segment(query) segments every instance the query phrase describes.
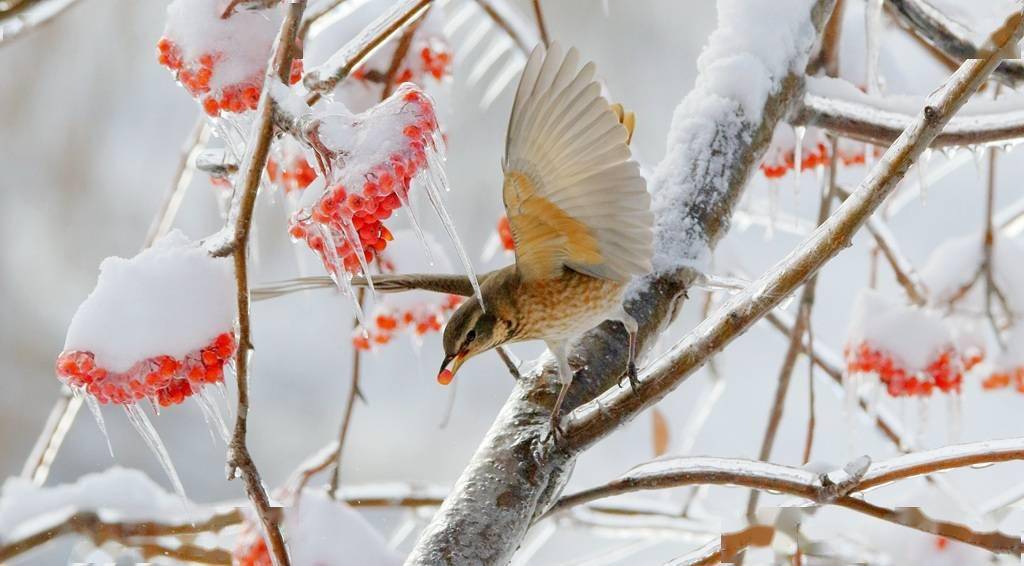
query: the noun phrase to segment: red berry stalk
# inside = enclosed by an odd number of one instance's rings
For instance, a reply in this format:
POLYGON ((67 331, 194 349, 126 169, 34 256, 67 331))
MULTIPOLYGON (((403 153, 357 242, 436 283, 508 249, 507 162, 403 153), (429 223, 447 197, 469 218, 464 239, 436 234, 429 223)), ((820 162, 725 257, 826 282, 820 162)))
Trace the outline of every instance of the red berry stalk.
POLYGON ((224 365, 230 362, 235 352, 236 343, 233 331, 219 335, 206 346, 179 359, 167 355, 154 357, 138 362, 125 372, 112 372, 96 364, 92 353, 74 350, 62 352, 58 358, 56 367, 58 378, 70 387, 93 397, 101 404, 115 404, 128 405, 147 398, 164 407, 181 403, 209 383, 223 383, 224 365))

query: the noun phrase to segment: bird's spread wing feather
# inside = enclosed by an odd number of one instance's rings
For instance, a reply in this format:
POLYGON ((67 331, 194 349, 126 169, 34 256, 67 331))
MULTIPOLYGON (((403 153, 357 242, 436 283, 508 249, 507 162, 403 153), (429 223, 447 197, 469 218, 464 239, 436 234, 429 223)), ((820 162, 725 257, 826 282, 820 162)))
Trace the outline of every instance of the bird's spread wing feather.
POLYGON ((634 114, 624 112, 620 105, 611 105, 601 96, 599 84, 594 80, 595 68, 591 61, 579 68, 579 53, 573 48, 566 53, 555 43, 547 52, 540 46, 530 56, 516 93, 506 139, 503 198, 515 244, 517 266, 524 278, 556 277, 564 267, 599 278, 622 281, 649 271, 652 252, 652 218, 649 195, 637 164, 630 160, 629 142, 634 127, 634 114))

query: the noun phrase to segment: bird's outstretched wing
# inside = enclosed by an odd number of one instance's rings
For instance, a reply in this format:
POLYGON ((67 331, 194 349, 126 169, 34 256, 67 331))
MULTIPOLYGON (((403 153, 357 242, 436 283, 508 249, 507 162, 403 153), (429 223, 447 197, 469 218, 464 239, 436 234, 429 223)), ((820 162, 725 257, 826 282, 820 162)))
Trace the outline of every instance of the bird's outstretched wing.
POLYGON ((516 263, 524 279, 557 277, 564 267, 599 278, 622 281, 651 270, 652 242, 652 218, 649 195, 637 164, 630 160, 629 140, 632 133, 633 116, 602 98, 599 84, 594 80, 595 66, 591 61, 579 68, 579 53, 573 48, 566 53, 555 43, 547 52, 540 46, 529 57, 516 93, 506 139, 503 198, 515 244, 516 263))

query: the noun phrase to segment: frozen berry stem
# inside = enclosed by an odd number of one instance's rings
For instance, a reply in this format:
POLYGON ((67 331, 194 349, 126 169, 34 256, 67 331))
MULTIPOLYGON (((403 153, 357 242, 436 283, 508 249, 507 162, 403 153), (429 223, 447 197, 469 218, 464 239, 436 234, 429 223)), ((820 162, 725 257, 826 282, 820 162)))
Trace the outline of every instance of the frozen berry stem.
POLYGON ((234 240, 228 248, 234 260, 237 289, 238 327, 238 345, 235 362, 238 393, 238 409, 229 451, 227 466, 229 479, 235 477, 236 471, 241 472, 247 493, 258 515, 274 561, 280 566, 289 565, 290 561, 280 527, 280 516, 271 507, 268 496, 257 469, 249 453, 246 441, 247 422, 249 402, 248 391, 248 369, 249 353, 252 347, 251 336, 247 263, 247 252, 254 207, 262 173, 265 168, 274 130, 273 117, 274 109, 270 94, 273 81, 288 82, 291 71, 295 41, 302 14, 306 4, 306 0, 290 0, 285 18, 275 44, 270 68, 267 73, 261 93, 251 137, 252 146, 244 163, 238 186, 242 193, 235 222, 234 240))

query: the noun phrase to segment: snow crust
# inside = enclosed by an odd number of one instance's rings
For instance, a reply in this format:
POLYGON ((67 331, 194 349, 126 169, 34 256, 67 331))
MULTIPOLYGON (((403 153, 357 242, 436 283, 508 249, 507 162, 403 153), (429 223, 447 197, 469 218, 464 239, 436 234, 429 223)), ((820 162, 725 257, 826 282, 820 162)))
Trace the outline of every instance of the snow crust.
POLYGON ((101 264, 96 287, 77 310, 69 326, 64 349, 93 352, 97 365, 113 372, 126 372, 138 361, 162 355, 180 358, 207 345, 220 334, 232 330, 236 314, 233 266, 229 258, 215 258, 176 229, 133 258, 107 257, 101 264))
POLYGON ((698 75, 693 89, 676 108, 667 141, 666 156, 658 166, 652 179, 653 207, 656 217, 654 271, 668 271, 679 267, 705 264, 709 257, 707 237, 698 221, 687 213, 698 200, 717 204, 729 187, 731 166, 750 139, 751 126, 760 122, 765 104, 771 95, 779 91, 783 80, 792 72, 802 73, 817 35, 810 15, 814 0, 782 0, 770 2, 747 2, 740 0, 718 0, 718 24, 698 60, 698 75))
POLYGON ((196 506, 189 504, 187 510, 181 497, 167 492, 142 472, 138 470, 115 466, 104 471, 81 476, 73 483, 42 487, 33 485, 30 479, 15 477, 8 478, 0 491, 0 538, 9 540, 22 537, 61 520, 75 511, 91 511, 99 513, 104 520, 132 521, 158 521, 171 523, 203 520, 210 515, 197 512, 196 506))
POLYGON ((848 334, 848 344, 852 346, 865 342, 870 346, 888 353, 902 366, 912 370, 919 370, 928 366, 941 351, 954 346, 955 340, 949 329, 938 315, 928 310, 896 302, 871 289, 863 289, 855 302, 848 334))
POLYGON ((219 0, 175 0, 168 5, 164 35, 172 39, 181 50, 185 60, 193 60, 205 54, 221 55, 216 64, 216 71, 211 78, 210 87, 215 92, 224 86, 242 83, 255 76, 261 77, 269 59, 273 44, 283 17, 283 3, 266 10, 236 10, 230 18, 223 20, 220 16, 227 2, 219 0))
POLYGON ((344 502, 331 499, 324 491, 307 489, 294 506, 286 510, 284 524, 293 563, 300 565, 349 566, 378 565, 382 566, 402 564, 401 556, 389 549, 385 540, 360 514, 344 502))

